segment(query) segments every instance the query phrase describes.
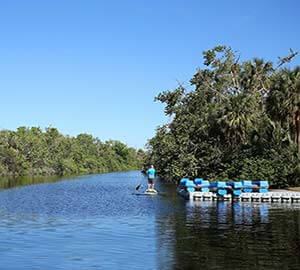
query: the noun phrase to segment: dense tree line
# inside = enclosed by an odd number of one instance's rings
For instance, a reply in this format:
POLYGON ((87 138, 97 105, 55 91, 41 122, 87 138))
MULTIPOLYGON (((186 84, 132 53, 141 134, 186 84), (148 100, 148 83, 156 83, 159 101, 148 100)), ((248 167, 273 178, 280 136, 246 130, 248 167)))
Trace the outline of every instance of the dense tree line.
POLYGON ((81 134, 75 137, 67 136, 62 135, 56 128, 50 127, 43 131, 38 127, 33 127, 29 128, 21 127, 15 131, 3 130, 0 131, 0 175, 65 175, 78 174, 101 173, 136 169, 140 168, 144 152, 141 150, 136 150, 127 146, 121 142, 112 140, 104 142, 88 134, 81 134))
POLYGON ((292 69, 286 68, 284 64, 291 61, 297 53, 291 50, 290 55, 284 58, 280 58, 277 64, 256 58, 241 62, 238 55, 230 47, 218 46, 203 53, 205 69, 199 69, 190 81, 192 89, 188 91, 183 85, 179 85, 175 90, 162 92, 154 99, 165 104, 165 114, 172 119, 168 124, 158 127, 156 134, 148 143, 148 156, 145 164, 154 163, 159 173, 164 179, 177 180, 182 177, 202 177, 212 180, 239 180, 243 179, 258 180, 262 179, 269 180, 272 186, 281 187, 300 184, 300 66, 292 69))

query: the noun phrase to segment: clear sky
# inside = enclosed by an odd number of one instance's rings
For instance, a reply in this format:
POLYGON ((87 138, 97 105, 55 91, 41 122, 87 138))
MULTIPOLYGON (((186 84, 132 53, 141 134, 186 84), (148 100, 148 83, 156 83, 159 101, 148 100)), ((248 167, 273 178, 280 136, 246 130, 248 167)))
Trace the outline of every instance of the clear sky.
MULTIPOLYGON (((20 126, 39 126, 43 128, 51 125, 66 135, 76 136, 80 133, 88 133, 104 141, 110 139, 120 140, 130 146, 140 148, 155 134, 156 127, 168 121, 163 112, 163 105, 153 101, 155 96, 161 91, 174 89, 179 81, 188 85, 188 81, 202 63, 202 51, 218 45, 228 45, 240 52, 242 59, 248 59, 256 56, 277 62, 277 56, 286 56, 289 52, 289 48, 300 51, 300 0, 268 0, 237 1, 223 0, 216 1, 184 0, 125 0, 114 1, 90 0, 0 0, 0 91, 1 95, 0 118, 0 129, 14 130, 20 126)), ((293 65, 300 65, 300 55, 294 60, 293 65)))

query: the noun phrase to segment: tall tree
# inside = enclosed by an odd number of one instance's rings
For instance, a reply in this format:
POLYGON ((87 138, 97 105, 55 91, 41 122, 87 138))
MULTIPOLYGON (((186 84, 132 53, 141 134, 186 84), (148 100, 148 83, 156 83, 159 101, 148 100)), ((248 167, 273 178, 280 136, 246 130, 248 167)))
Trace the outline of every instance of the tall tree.
POLYGON ((272 85, 270 93, 267 99, 267 108, 269 113, 271 117, 274 121, 278 121, 283 125, 281 126, 286 126, 290 130, 291 136, 298 147, 298 151, 300 152, 300 67, 297 67, 292 70, 288 69, 284 69, 273 76, 272 85))

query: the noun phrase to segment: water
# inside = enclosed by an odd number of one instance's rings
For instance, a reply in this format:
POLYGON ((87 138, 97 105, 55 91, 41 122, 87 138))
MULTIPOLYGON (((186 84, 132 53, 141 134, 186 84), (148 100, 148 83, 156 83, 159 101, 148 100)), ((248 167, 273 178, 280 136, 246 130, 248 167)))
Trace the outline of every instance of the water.
POLYGON ((135 172, 115 173, 80 177, 70 180, 22 186, 0 190, 0 270, 7 270, 102 269, 300 269, 300 204, 237 203, 215 202, 194 202, 184 201, 176 195, 174 186, 157 182, 157 189, 161 191, 161 195, 153 196, 138 196, 132 194, 139 182, 147 182, 143 175, 135 172))

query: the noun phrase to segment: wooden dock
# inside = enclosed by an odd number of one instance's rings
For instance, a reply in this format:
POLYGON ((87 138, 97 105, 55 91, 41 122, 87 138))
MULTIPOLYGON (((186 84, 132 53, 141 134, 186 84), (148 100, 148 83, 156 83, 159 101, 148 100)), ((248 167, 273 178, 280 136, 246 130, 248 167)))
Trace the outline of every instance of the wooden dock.
POLYGON ((249 193, 244 192, 239 196, 233 196, 232 194, 228 194, 221 196, 213 192, 204 192, 198 191, 190 192, 179 188, 177 191, 179 195, 188 200, 209 201, 213 200, 234 201, 262 202, 270 202, 293 203, 300 203, 300 192, 292 191, 271 191, 264 193, 249 192, 249 193))

